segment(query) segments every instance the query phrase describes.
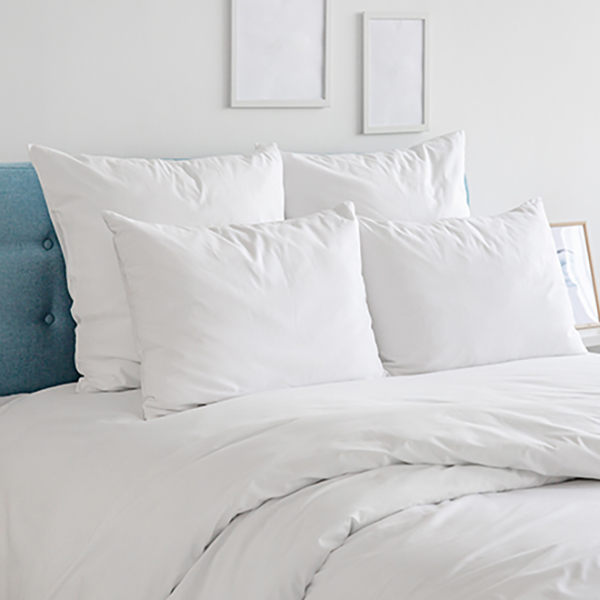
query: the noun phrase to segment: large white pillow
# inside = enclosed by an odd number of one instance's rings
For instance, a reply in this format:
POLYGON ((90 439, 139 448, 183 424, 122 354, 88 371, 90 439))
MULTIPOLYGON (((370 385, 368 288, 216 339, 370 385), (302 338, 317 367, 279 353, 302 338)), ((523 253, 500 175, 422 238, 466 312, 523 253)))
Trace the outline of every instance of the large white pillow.
POLYGON ((83 376, 78 385, 78 391, 110 391, 139 387, 139 358, 135 346, 130 314, 111 236, 102 218, 101 211, 112 210, 140 220, 170 224, 206 226, 273 221, 283 218, 283 180, 281 156, 276 146, 267 147, 249 156, 227 156, 178 161, 153 159, 128 159, 81 155, 73 156, 34 144, 30 149, 30 157, 39 176, 52 219, 65 256, 69 290, 73 299, 72 313, 76 322, 76 366, 83 376))
POLYGON ((145 416, 151 418, 251 392, 335 381, 379 377, 384 375, 371 325, 361 267, 359 231, 352 204, 347 203, 335 209, 284 222, 208 229, 145 224, 109 212, 104 216, 113 233, 125 281, 142 360, 142 386, 145 416))
POLYGON ((465 178, 465 137, 463 132, 457 132, 427 141, 411 148, 361 154, 305 154, 289 152, 282 152, 284 164, 285 208, 287 218, 303 216, 335 205, 344 201, 353 201, 358 215, 381 220, 406 220, 423 222, 450 217, 463 217, 469 215, 465 178))
POLYGON ((537 357, 583 353, 585 348, 575 328, 572 310, 542 202, 536 199, 500 216, 442 220, 429 224, 384 222, 361 218, 361 237, 364 274, 375 333, 384 367, 393 375, 412 374, 537 357))

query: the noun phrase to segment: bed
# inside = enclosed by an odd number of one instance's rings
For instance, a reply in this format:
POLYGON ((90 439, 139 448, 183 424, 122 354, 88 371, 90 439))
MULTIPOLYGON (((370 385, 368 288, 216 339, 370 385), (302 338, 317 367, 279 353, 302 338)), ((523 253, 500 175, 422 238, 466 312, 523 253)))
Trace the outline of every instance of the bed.
MULTIPOLYGON (((31 150, 33 163, 0 166, 2 359, 0 373, 0 597, 9 600, 67 600, 334 599, 597 598, 600 581, 600 356, 587 353, 574 329, 559 269, 548 252, 528 264, 549 239, 541 202, 535 200, 497 218, 468 218, 462 162, 437 164, 428 151, 464 157, 464 138, 455 134, 390 164, 390 156, 339 157, 288 155, 268 146, 243 159, 159 162, 69 156, 40 148, 31 150), (367 201, 380 164, 410 180, 408 214, 389 215, 389 205, 367 201), (105 186, 123 211, 103 204, 94 224, 68 212, 105 186), (219 213, 234 180, 236 197, 247 196, 234 215, 219 213), (151 209, 155 185, 169 208, 151 209), (111 250, 98 254, 91 225, 111 250), (136 214, 134 188, 144 204, 136 214), (113 285, 124 286, 121 306, 113 285), (301 173, 310 161, 313 179, 301 173), (87 257, 78 242, 92 246, 87 257), (364 168, 370 181, 360 188, 364 168), (429 201, 429 216, 418 213, 429 201), (87 282, 90 273, 106 278, 87 282)), ((372 197, 385 197, 381 178, 372 197)))

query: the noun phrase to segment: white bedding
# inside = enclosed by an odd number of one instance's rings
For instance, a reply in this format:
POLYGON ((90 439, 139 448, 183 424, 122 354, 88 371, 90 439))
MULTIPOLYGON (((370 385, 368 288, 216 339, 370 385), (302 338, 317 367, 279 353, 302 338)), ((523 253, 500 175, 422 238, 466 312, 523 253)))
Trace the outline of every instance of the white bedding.
POLYGON ((76 395, 71 385, 16 397, 0 407, 0 598, 10 600, 123 600, 285 599, 335 600, 340 599, 597 598, 600 587, 600 443, 600 355, 589 355, 530 360, 430 374, 300 388, 248 395, 151 421, 143 421, 140 391, 76 395))

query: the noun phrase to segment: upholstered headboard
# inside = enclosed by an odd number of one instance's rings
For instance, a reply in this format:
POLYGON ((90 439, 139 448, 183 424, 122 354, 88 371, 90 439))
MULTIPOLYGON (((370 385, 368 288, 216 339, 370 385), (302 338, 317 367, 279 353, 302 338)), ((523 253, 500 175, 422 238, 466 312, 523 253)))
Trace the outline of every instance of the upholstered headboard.
POLYGON ((46 206, 41 188, 34 168, 28 163, 0 164, 0 395, 28 392, 76 380, 78 376, 74 364, 74 324, 70 312, 71 300, 67 291, 64 260, 46 206))

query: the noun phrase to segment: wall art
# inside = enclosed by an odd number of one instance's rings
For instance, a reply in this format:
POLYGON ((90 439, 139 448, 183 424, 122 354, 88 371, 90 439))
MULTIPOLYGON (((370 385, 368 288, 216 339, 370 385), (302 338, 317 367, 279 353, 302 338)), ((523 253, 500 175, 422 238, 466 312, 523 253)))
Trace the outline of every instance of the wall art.
POLYGON ((557 250, 557 253, 569 293, 577 328, 600 327, 600 315, 597 290, 592 264, 586 222, 552 223, 552 232, 557 250))
POLYGON ((368 12, 363 14, 363 133, 369 134, 425 131, 428 127, 428 75, 427 62, 428 30, 426 14, 389 13, 372 13, 368 12))
POLYGON ((329 0, 232 0, 231 107, 329 107, 329 0))

